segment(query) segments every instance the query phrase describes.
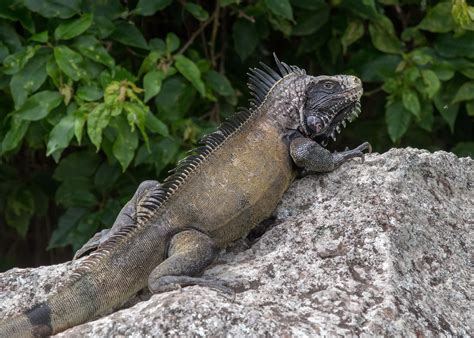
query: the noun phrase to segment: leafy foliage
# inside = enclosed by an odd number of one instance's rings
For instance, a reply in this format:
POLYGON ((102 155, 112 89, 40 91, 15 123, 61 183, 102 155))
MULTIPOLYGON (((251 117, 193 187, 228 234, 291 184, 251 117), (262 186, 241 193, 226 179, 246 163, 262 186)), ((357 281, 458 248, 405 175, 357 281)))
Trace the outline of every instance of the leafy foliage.
POLYGON ((21 252, 32 252, 24 247, 36 240, 35 247, 48 248, 56 255, 58 248, 69 246, 76 249, 100 228, 111 226, 117 213, 142 180, 161 178, 205 134, 234 111, 238 103, 247 104, 246 69, 262 59, 271 65, 271 52, 275 51, 284 61, 304 67, 312 74, 354 73, 365 82, 364 115, 345 131, 341 144, 354 145, 363 140, 369 140, 378 152, 394 145, 451 150, 463 156, 474 156, 473 128, 474 104, 474 7, 463 0, 443 1, 385 0, 258 0, 245 2, 237 0, 198 1, 144 0, 121 2, 117 0, 94 1, 90 0, 3 0, 0 6, 0 168, 0 223, 2 227, 2 246, 0 268, 21 252))

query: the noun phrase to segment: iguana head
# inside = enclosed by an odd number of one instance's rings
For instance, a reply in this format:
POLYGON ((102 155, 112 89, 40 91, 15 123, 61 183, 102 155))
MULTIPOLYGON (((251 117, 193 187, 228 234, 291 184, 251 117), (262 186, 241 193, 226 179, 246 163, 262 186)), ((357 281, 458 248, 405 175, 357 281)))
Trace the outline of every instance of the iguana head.
POLYGON ((316 76, 307 75, 305 71, 295 66, 290 66, 281 61, 274 55, 275 60, 278 70, 274 70, 261 62, 262 69, 254 68, 250 69, 248 86, 253 97, 251 101, 252 108, 257 110, 261 108, 279 125, 286 130, 297 130, 325 147, 331 137, 335 141, 336 136, 347 123, 352 121, 360 112, 360 99, 362 95, 362 84, 359 78, 350 75, 316 76))
POLYGON ((356 118, 360 112, 360 99, 362 95, 362 84, 359 78, 349 75, 338 75, 334 76, 321 76, 313 77, 306 85, 304 106, 300 109, 300 128, 302 132, 322 145, 326 146, 328 142, 329 138, 336 139, 336 136, 346 124, 356 118))

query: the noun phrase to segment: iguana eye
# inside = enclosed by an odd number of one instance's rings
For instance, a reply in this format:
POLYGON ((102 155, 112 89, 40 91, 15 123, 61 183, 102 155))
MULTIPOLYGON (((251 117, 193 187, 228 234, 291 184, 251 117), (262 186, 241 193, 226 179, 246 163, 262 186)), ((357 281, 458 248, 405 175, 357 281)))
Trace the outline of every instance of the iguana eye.
POLYGON ((334 85, 334 83, 327 81, 323 83, 323 87, 326 89, 333 89, 334 85))

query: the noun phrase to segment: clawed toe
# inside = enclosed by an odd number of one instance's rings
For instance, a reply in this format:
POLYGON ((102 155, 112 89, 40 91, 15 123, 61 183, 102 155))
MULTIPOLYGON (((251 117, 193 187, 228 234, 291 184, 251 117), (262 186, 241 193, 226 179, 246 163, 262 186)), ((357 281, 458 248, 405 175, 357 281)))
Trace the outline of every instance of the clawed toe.
POLYGON ((356 150, 362 152, 366 150, 367 150, 367 153, 372 153, 372 147, 370 143, 368 142, 364 142, 356 148, 353 150, 356 150))

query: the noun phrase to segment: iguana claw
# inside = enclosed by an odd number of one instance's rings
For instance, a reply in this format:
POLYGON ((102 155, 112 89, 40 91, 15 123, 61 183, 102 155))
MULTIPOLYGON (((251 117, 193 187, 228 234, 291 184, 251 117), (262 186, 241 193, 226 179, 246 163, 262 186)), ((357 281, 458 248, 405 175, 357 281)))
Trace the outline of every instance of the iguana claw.
POLYGON ((368 149, 368 153, 372 153, 372 148, 370 143, 369 142, 365 142, 363 143, 357 147, 351 150, 345 150, 345 151, 334 154, 333 155, 336 166, 338 166, 350 159, 356 157, 360 157, 363 163, 365 160, 364 151, 368 149))

